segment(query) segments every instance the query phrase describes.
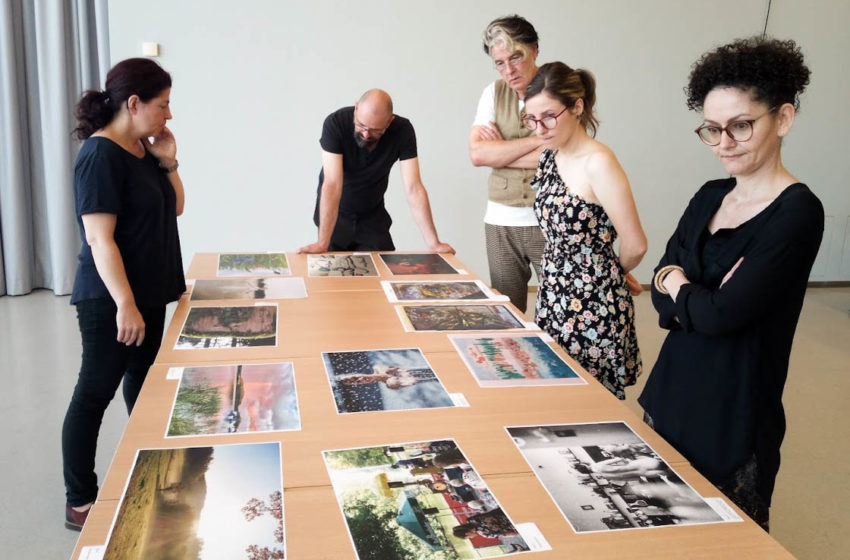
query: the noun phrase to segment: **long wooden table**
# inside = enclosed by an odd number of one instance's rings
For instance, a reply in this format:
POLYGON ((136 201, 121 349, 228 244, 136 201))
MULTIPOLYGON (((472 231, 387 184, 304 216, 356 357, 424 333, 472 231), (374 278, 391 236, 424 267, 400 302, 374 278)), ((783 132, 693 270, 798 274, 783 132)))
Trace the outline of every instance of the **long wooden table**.
MULTIPOLYGON (((529 558, 704 558, 791 558, 790 554, 733 506, 744 522, 582 534, 573 532, 503 427, 508 426, 624 421, 704 497, 722 497, 685 459, 555 345, 550 345, 589 383, 585 385, 480 389, 444 333, 407 333, 380 287, 380 279, 431 279, 435 277, 392 277, 375 254, 381 278, 305 278, 309 298, 297 300, 279 300, 279 344, 274 347, 229 349, 174 350, 175 342, 190 307, 224 304, 220 302, 190 302, 187 295, 181 299, 164 339, 162 348, 143 388, 72 558, 79 558, 83 547, 104 544, 138 449, 280 441, 282 459, 287 559, 356 558, 322 458, 323 450, 453 438, 515 523, 535 522, 553 550, 530 553, 529 558), (300 431, 164 438, 178 382, 167 378, 169 369, 194 365, 279 362, 293 362, 301 417, 300 431), (383 348, 420 348, 449 393, 461 393, 471 406, 338 415, 320 352, 383 348)), ((217 254, 198 254, 186 274, 190 278, 215 278, 217 254)), ((306 257, 288 255, 293 275, 306 273, 306 257)), ((468 279, 476 277, 452 275, 439 278, 468 279)), ((451 257, 452 265, 463 270, 463 264, 451 257)))

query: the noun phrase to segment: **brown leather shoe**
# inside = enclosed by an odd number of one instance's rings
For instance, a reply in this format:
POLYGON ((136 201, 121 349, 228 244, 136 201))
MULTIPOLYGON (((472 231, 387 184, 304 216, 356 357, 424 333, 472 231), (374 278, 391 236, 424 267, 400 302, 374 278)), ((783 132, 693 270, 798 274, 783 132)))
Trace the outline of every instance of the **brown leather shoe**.
POLYGON ((81 512, 75 510, 70 505, 66 504, 65 511, 65 528, 76 531, 81 531, 91 508, 81 512))

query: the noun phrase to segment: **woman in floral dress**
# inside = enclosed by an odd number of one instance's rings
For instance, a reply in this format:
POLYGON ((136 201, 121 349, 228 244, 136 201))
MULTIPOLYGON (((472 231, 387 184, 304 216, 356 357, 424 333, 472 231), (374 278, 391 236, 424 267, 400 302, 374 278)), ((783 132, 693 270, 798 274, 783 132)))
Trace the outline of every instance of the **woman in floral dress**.
POLYGON ((527 88, 524 124, 543 140, 545 148, 533 183, 538 190, 534 208, 546 241, 542 264, 543 277, 537 298, 536 317, 538 325, 556 339, 561 346, 619 399, 625 399, 625 387, 634 384, 642 367, 635 331, 632 295, 640 293, 640 285, 629 272, 641 261, 647 246, 628 181, 613 152, 594 138, 598 123, 593 113, 595 98, 595 80, 590 72, 557 62, 543 65, 527 88), (613 244, 620 233, 620 255, 615 254, 613 244))

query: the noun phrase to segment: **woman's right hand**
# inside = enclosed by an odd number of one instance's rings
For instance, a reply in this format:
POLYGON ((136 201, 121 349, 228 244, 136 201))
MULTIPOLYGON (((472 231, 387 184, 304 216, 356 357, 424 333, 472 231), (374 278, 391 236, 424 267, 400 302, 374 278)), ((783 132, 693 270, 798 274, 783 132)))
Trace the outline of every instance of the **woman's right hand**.
POLYGON ((118 311, 116 316, 117 332, 117 340, 122 343, 128 346, 135 345, 140 346, 144 340, 145 332, 145 324, 142 316, 135 304, 118 305, 118 311))
POLYGON ((625 275, 625 279, 627 287, 631 295, 635 297, 639 295, 643 292, 643 288, 639 281, 635 278, 631 272, 630 272, 625 275))

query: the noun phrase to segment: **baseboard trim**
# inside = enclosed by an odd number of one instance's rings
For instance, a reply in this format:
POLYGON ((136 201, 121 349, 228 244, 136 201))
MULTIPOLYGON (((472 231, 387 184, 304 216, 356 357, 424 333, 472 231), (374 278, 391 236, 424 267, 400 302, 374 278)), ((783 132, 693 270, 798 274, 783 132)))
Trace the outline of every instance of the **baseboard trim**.
POLYGON ((808 287, 819 288, 837 288, 850 287, 850 281, 844 280, 839 281, 812 281, 808 282, 808 287))

